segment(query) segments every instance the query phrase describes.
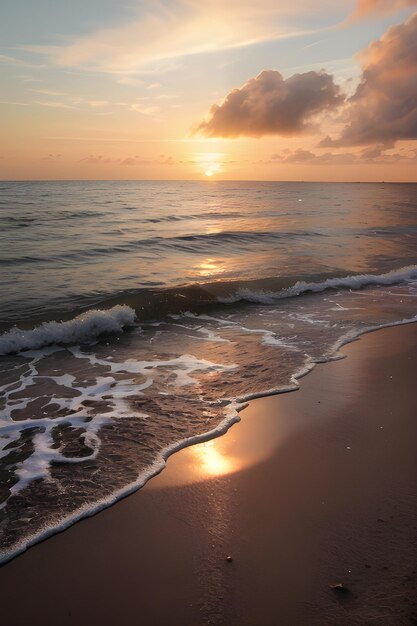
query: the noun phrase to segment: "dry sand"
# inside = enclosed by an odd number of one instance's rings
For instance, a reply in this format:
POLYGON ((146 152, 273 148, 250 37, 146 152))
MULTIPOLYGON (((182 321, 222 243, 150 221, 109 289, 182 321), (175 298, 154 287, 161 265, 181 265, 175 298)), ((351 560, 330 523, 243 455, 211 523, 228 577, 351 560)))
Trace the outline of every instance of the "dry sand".
POLYGON ((199 626, 204 624, 244 626, 379 625, 417 624, 417 410, 416 367, 417 357, 417 324, 370 333, 342 350, 348 358, 319 366, 301 381, 300 391, 256 400, 242 413, 242 421, 219 439, 181 451, 170 459, 167 469, 137 493, 101 513, 40 544, 0 569, 1 619, 3 626, 98 625, 102 626, 163 625, 199 626), (345 591, 333 590, 330 585, 343 583, 345 591))

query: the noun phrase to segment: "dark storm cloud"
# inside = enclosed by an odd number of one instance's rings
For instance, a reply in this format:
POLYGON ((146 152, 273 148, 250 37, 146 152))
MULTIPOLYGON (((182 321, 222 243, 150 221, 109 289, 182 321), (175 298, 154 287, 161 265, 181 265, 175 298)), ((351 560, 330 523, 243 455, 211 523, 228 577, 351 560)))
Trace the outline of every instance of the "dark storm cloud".
POLYGON ((265 70, 256 77, 249 80, 240 88, 230 91, 221 105, 214 104, 211 108, 209 119, 201 123, 197 129, 210 137, 237 137, 241 136, 258 137, 269 135, 298 135, 306 130, 312 117, 325 111, 333 110, 341 104, 344 99, 332 76, 323 71, 318 72, 312 71, 301 74, 296 74, 286 79, 276 70, 265 70))

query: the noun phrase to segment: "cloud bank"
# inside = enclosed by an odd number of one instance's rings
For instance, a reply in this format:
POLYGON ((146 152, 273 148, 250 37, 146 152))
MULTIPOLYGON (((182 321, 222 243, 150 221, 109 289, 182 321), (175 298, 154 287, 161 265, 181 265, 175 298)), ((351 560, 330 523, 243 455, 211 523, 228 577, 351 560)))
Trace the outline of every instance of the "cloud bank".
POLYGON ((286 80, 277 70, 265 70, 256 77, 249 80, 240 88, 230 91, 221 105, 215 104, 211 106, 209 119, 198 126, 197 130, 209 137, 237 137, 241 136, 258 137, 269 135, 298 135, 306 131, 312 118, 319 113, 336 109, 344 100, 339 87, 334 82, 332 76, 323 71, 319 72, 312 71, 301 74, 295 74, 286 80))
POLYGON ((321 147, 338 146, 347 146, 377 144, 392 145, 399 140, 417 140, 417 12, 405 23, 391 28, 378 40, 372 43, 360 56, 363 68, 362 79, 354 95, 349 99, 345 116, 346 124, 339 138, 335 139, 326 138, 321 143, 321 147))
POLYGON ((417 159, 417 150, 411 150, 399 152, 384 152, 381 147, 375 148, 373 147, 364 149, 359 153, 353 153, 349 152, 337 153, 327 152, 318 154, 306 149, 300 148, 293 151, 288 150, 281 154, 273 154, 270 160, 267 164, 275 163, 280 164, 300 164, 323 165, 351 165, 363 163, 373 163, 384 164, 401 162, 406 163, 414 163, 417 159))

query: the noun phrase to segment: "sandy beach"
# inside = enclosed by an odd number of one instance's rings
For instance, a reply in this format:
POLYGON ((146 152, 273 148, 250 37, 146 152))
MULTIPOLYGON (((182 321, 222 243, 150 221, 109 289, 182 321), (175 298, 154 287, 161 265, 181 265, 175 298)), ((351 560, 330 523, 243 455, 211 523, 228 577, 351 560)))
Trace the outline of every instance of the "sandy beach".
POLYGON ((288 625, 333 624, 339 626, 372 624, 397 626, 417 623, 417 541, 416 385, 417 324, 372 332, 342 349, 345 359, 319 365, 301 381, 300 391, 254 400, 241 414, 242 420, 223 437, 186 449, 171 457, 165 470, 137 493, 27 551, 0 569, 2 623, 8 626, 69 624, 132 625, 288 625), (330 586, 342 584, 342 590, 330 586))

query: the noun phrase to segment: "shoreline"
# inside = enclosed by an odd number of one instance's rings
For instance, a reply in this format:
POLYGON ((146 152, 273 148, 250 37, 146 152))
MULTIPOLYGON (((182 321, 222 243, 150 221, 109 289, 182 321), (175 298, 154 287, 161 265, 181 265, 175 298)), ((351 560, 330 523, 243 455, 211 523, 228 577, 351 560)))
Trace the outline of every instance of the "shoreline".
POLYGON ((389 328, 417 323, 417 317, 388 323, 377 327, 371 327, 347 333, 339 338, 333 345, 330 351, 317 361, 308 358, 300 369, 295 371, 292 375, 288 386, 275 388, 242 396, 233 400, 228 408, 227 414, 219 424, 211 430, 175 443, 160 451, 153 464, 132 483, 126 485, 95 504, 93 508, 88 504, 85 509, 80 509, 63 520, 59 526, 44 529, 29 539, 28 543, 10 552, 0 553, 0 568, 38 544, 43 542, 56 535, 65 531, 81 521, 92 517, 141 490, 152 480, 159 476, 166 468, 170 458, 188 448, 214 440, 227 434, 232 427, 241 421, 241 415, 251 402, 261 399, 289 393, 300 390, 300 381, 313 371, 316 366, 346 358, 341 349, 368 334, 389 328))
POLYGON ((227 414, 217 426, 211 430, 171 444, 159 452, 153 464, 133 482, 113 492, 105 498, 97 502, 92 509, 90 504, 63 519, 59 525, 52 528, 44 528, 38 534, 31 537, 27 543, 9 552, 0 553, 0 568, 38 544, 66 530, 81 521, 92 517, 141 490, 152 480, 165 470, 168 462, 171 457, 190 447, 209 442, 227 434, 230 428, 241 421, 241 414, 252 401, 300 390, 300 381, 313 371, 316 366, 342 359, 346 356, 341 350, 345 346, 357 341, 365 335, 385 329, 417 323, 417 315, 415 317, 385 324, 377 327, 371 327, 349 332, 339 338, 333 345, 328 353, 324 355, 321 360, 315 361, 309 358, 304 363, 302 367, 293 373, 288 386, 268 389, 264 391, 252 393, 235 399, 229 404, 227 414))
MULTIPOLYGON (((356 597, 337 599, 328 584, 341 582, 336 576, 314 593, 313 573, 322 575, 323 558, 309 535, 314 531, 321 542, 325 528, 334 553, 341 549, 334 524, 344 503, 343 491, 365 505, 349 483, 345 456, 356 458, 351 440, 361 447, 360 426, 346 411, 354 405, 374 412, 377 395, 371 403, 372 385, 382 394, 381 379, 357 379, 357 371, 369 357, 385 378, 390 367, 395 374, 396 398, 390 400, 401 410, 408 406, 405 419, 410 427, 410 410, 417 405, 406 362, 417 349, 417 323, 370 332, 342 349, 347 358, 319 364, 302 382, 297 394, 283 393, 252 401, 241 413, 241 422, 221 437, 183 449, 170 457, 166 468, 137 493, 37 545, 1 567, 0 577, 6 600, 2 609, 8 625, 67 623, 80 623, 79 607, 91 623, 111 623, 178 624, 274 624, 279 608, 282 624, 338 623, 362 624, 368 621, 355 621, 356 597), (328 488, 334 500, 330 515, 325 504, 311 501, 311 493, 297 473, 297 458, 302 465, 313 454, 311 439, 319 446, 340 439, 345 420, 353 422, 354 431, 344 433, 345 445, 335 450, 326 448, 329 475, 320 473, 321 489, 328 488), (89 584, 94 606, 88 606, 88 593, 78 586, 73 598, 64 598, 57 587, 70 585, 75 576, 89 584), (315 621, 317 595, 328 613, 338 611, 336 621, 315 621), (334 392, 347 374, 353 381, 346 401, 334 392), (40 608, 38 594, 52 584, 52 606, 40 608), (24 581, 30 607, 19 606, 16 587, 24 581), (272 498, 277 480, 285 506, 281 512, 272 498), (53 581, 53 573, 65 563, 70 568, 53 581), (275 537, 269 516, 281 527, 281 536, 275 537), (284 475, 294 473, 292 489, 285 485, 284 475), (327 485, 337 468, 340 484, 327 485), (267 588, 261 588, 256 577, 266 575, 267 588), (301 573, 294 565, 294 554, 303 566, 301 573), (259 541, 264 551, 255 552, 253 542, 259 541), (293 451, 294 441, 303 452, 302 456, 293 451), (152 594, 159 597, 159 608, 153 605, 152 594), (269 540, 270 560, 262 529, 269 540), (252 590, 248 607, 248 593, 242 595, 242 589, 252 590), (255 608, 262 621, 253 621, 255 608), (213 525, 206 529, 207 514, 213 525), (206 448, 199 459, 196 450, 206 448), (224 561, 230 552, 233 563, 224 561), (404 381, 396 377, 401 370, 404 381), (305 416, 317 412, 316 418, 305 416), (279 554, 281 567, 276 567, 279 554)), ((358 461, 363 469, 367 454, 382 464, 381 454, 367 432, 369 451, 363 450, 358 461)), ((393 535, 384 522, 377 522, 376 535, 398 540, 398 528, 393 535)), ((372 500, 381 475, 381 467, 371 475, 373 491, 359 492, 372 500)), ((408 468, 410 494, 416 491, 415 473, 408 468)), ((410 445, 411 433, 396 433, 403 446, 410 445)), ((389 621, 377 614, 377 624, 405 624, 411 621, 389 621)), ((389 452, 398 463, 405 456, 402 448, 389 452)), ((305 476, 314 478, 317 468, 312 464, 305 476)), ((391 490, 383 494, 388 504, 396 492, 391 490)), ((345 570, 343 583, 350 589, 352 584, 345 570)), ((415 587, 415 571, 405 575, 415 587)), ((381 571, 379 577, 385 589, 387 575, 381 571)), ((408 547, 415 556, 416 545, 408 547)), ((416 507, 408 513, 415 518, 416 507)))

